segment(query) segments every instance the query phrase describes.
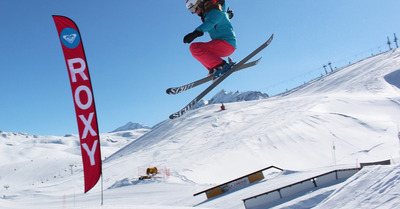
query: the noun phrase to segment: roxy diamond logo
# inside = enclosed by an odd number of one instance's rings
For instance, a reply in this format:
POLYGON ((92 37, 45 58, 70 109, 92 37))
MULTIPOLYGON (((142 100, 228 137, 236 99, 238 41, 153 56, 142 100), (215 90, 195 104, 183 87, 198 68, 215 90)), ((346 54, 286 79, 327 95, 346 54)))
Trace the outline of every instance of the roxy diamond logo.
POLYGON ((68 35, 64 35, 63 38, 65 40, 71 44, 73 44, 73 43, 75 40, 77 36, 77 34, 72 34, 68 35))
POLYGON ((65 28, 61 31, 60 36, 62 44, 66 47, 72 49, 76 48, 80 43, 80 38, 79 34, 77 30, 73 28, 68 27, 66 28, 65 28))

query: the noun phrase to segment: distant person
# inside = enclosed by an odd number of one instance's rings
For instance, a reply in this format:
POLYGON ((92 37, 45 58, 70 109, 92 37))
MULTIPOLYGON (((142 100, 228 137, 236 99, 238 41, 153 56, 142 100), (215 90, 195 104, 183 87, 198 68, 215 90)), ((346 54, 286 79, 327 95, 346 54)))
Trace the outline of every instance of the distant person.
POLYGON ((225 13, 225 0, 186 0, 186 6, 192 13, 200 16, 203 22, 201 25, 196 28, 193 32, 188 34, 184 37, 183 42, 188 44, 198 37, 202 36, 204 32, 208 32, 212 40, 208 42, 196 42, 191 44, 189 48, 194 58, 195 58, 209 70, 208 75, 213 75, 213 80, 214 80, 221 76, 232 67, 229 63, 222 59, 222 57, 229 57, 236 49, 236 35, 229 19, 233 17, 233 12, 229 10, 225 13))

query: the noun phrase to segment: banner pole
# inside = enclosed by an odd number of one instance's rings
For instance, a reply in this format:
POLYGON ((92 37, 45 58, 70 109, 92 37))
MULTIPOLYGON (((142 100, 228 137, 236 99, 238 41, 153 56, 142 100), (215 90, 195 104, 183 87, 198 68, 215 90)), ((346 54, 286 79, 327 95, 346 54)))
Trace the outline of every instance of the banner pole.
POLYGON ((103 206, 103 174, 101 174, 101 206, 103 206))

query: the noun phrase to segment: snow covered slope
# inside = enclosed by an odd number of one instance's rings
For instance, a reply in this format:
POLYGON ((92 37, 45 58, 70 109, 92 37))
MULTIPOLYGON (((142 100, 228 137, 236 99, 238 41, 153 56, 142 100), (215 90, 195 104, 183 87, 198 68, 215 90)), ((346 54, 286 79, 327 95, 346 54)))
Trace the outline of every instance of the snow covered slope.
POLYGON ((400 166, 386 166, 368 167, 364 168, 358 173, 352 177, 321 203, 315 209, 334 208, 350 209, 357 208, 400 208, 399 194, 400 188, 400 166))
POLYGON ((301 88, 287 94, 256 101, 231 103, 227 107, 228 111, 220 111, 219 105, 212 105, 191 111, 185 117, 169 121, 119 151, 105 161, 105 165, 122 164, 129 163, 133 173, 136 166, 144 165, 167 166, 180 175, 196 183, 218 183, 269 165, 274 165, 289 169, 305 169, 329 165, 336 163, 356 164, 356 161, 374 161, 388 158, 397 154, 397 126, 400 122, 399 89, 389 84, 384 77, 400 69, 399 51, 388 52, 360 62, 330 75, 320 78, 301 88), (332 148, 334 144, 336 148, 336 154, 332 148))
MULTIPOLYGON (((40 140, 48 140, 52 142, 35 144, 30 141, 39 140, 32 136, 26 139, 0 135, 1 145, 0 184, 10 186, 1 190, 0 207, 13 208, 96 208, 244 208, 241 199, 246 198, 247 191, 234 192, 209 201, 203 196, 191 196, 196 192, 233 179, 271 165, 277 166, 290 171, 280 176, 290 182, 296 178, 294 174, 305 174, 316 171, 323 172, 336 166, 355 167, 357 163, 399 158, 399 144, 397 136, 400 117, 400 83, 396 78, 400 71, 400 50, 387 52, 359 62, 328 75, 314 80, 300 87, 276 96, 254 101, 247 101, 225 104, 227 111, 220 111, 220 104, 209 105, 190 111, 180 118, 163 122, 139 138, 133 137, 125 147, 111 146, 110 151, 106 151, 107 146, 124 139, 126 133, 120 132, 101 136, 102 155, 106 158, 103 164, 104 190, 105 206, 99 207, 100 183, 87 194, 83 194, 83 180, 76 135, 74 140, 69 140, 65 137, 36 137, 40 140), (143 181, 137 181, 139 169, 153 166, 170 169, 170 178, 143 181), (73 169, 73 175, 68 171, 71 161, 79 166, 73 169), (28 163, 41 162, 32 166, 28 163), (49 152, 50 148, 59 152, 49 152), (13 175, 21 170, 18 176, 13 175), (19 146, 24 142, 27 146, 19 146)), ((328 188, 317 195, 312 195, 300 201, 311 203, 306 205, 317 206, 324 198, 330 197, 322 204, 331 204, 329 199, 336 200, 330 194, 344 195, 354 190, 340 189, 346 182, 338 186, 328 188)), ((262 183, 267 186, 258 189, 252 188, 252 193, 263 193, 266 188, 285 185, 262 183)), ((398 176, 398 167, 391 167, 394 176, 398 176)), ((377 203, 387 201, 386 197, 381 199, 373 199, 377 203)), ((379 192, 380 188, 377 184, 373 192, 379 192)), ((305 205, 298 202, 294 201, 293 205, 305 205)), ((354 201, 363 200, 362 196, 354 201)), ((400 192, 393 192, 398 196, 400 192)), ((281 182, 278 178, 275 182, 281 182)))
MULTIPOLYGON (((79 136, 68 134, 64 136, 44 136, 32 135, 25 133, 12 133, 0 132, 0 184, 5 193, 2 194, 4 198, 8 197, 7 193, 10 192, 15 196, 19 196, 21 191, 17 189, 28 190, 37 188, 37 186, 56 181, 60 178, 69 177, 74 170, 81 174, 78 177, 82 177, 82 165, 81 152, 79 142, 79 136)), ((109 156, 130 142, 135 140, 150 130, 147 129, 139 129, 137 130, 105 134, 101 134, 101 150, 103 158, 109 156)))

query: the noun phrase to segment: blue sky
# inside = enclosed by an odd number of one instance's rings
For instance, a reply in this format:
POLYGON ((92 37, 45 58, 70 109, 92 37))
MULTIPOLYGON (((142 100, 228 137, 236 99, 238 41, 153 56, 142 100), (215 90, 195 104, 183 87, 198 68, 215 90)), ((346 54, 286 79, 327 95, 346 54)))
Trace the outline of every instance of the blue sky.
MULTIPOLYGON (((0 4, 0 67, 1 71, 0 94, 0 130, 8 132, 23 132, 42 135, 61 135, 78 132, 70 85, 66 65, 52 15, 64 15, 74 20, 80 29, 91 76, 100 132, 109 132, 130 121, 137 122, 151 126, 167 119, 170 114, 182 108, 207 86, 201 86, 179 95, 172 96, 164 93, 166 88, 187 83, 205 76, 208 72, 191 55, 188 49, 189 45, 182 43, 183 36, 192 31, 200 24, 200 19, 185 9, 185 0, 167 1, 163 0, 143 1, 121 0, 117 1, 91 0, 72 0, 66 1, 44 0, 2 0, 0 4)), ((235 0, 226 0, 228 7, 235 11, 235 16, 232 21, 238 40, 238 47, 232 58, 238 61, 262 43, 274 32, 275 37, 270 46, 258 55, 263 57, 258 66, 233 74, 205 98, 209 99, 220 90, 233 91, 243 91, 254 90, 274 95, 303 83, 324 73, 322 65, 332 62, 332 67, 341 67, 348 63, 388 49, 387 35, 393 43, 393 32, 400 38, 400 0, 354 0, 300 1, 296 0, 278 1, 255 0, 251 1, 235 0)), ((206 34, 195 41, 208 41, 210 37, 206 34)))

